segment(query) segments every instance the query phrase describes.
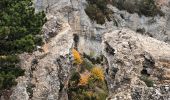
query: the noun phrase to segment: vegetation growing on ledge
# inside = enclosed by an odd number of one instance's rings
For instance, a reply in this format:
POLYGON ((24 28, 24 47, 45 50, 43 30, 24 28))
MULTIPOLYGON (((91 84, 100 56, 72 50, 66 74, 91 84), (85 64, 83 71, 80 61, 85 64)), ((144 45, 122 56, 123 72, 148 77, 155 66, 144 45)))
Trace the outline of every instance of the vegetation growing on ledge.
POLYGON ((104 24, 106 19, 110 21, 111 21, 111 16, 112 12, 107 8, 107 4, 111 4, 121 10, 126 10, 130 13, 138 13, 139 15, 143 15, 148 17, 150 16, 152 16, 150 17, 155 16, 159 14, 160 16, 164 16, 164 13, 159 9, 154 0, 129 0, 131 1, 127 0, 87 0, 88 2, 88 4, 85 10, 85 11, 89 17, 92 21, 96 21, 99 24, 104 24))
POLYGON ((162 16, 164 15, 162 11, 156 6, 155 0, 129 0, 131 1, 127 0, 112 0, 113 2, 111 3, 119 9, 122 10, 126 10, 130 13, 138 13, 139 15, 150 16, 154 16, 158 14, 162 16))
MULTIPOLYGON (((79 58, 82 59, 82 63, 76 63, 74 65, 74 69, 70 72, 72 72, 71 77, 69 81, 68 93, 70 100, 106 100, 106 99, 108 95, 108 91, 106 82, 104 77, 104 73, 102 67, 93 65, 92 62, 87 59, 83 57, 79 58)), ((73 53, 73 56, 75 60, 75 62, 77 62, 76 58, 75 57, 73 53)), ((78 54, 78 51, 77 52, 78 54)))
POLYGON ((0 96, 2 92, 2 90, 9 89, 14 85, 16 85, 16 83, 15 79, 20 76, 24 75, 24 70, 21 69, 19 65, 19 59, 18 54, 24 52, 31 52, 35 49, 36 45, 41 45, 42 43, 42 38, 39 34, 41 33, 41 29, 46 20, 44 12, 40 12, 35 14, 35 10, 33 6, 32 0, 1 0, 0 3, 0 30, 0 79, 0 96))
POLYGON ((81 64, 82 62, 81 56, 80 55, 78 51, 74 49, 72 49, 72 53, 75 60, 76 65, 77 64, 81 64))
POLYGON ((91 20, 95 21, 99 24, 104 24, 106 19, 110 21, 111 20, 110 15, 112 13, 107 7, 108 0, 86 0, 88 1, 88 5, 85 10, 85 11, 91 20))

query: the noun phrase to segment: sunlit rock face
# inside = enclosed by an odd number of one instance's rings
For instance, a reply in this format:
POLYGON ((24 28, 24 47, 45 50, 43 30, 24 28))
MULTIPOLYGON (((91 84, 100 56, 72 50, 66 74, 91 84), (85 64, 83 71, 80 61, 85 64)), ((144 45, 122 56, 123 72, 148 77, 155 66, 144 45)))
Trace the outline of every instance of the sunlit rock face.
MULTIPOLYGON (((108 22, 108 21, 103 25, 101 25, 97 24, 89 19, 84 10, 87 6, 87 2, 84 0, 79 1, 75 0, 36 0, 35 3, 35 7, 39 10, 44 10, 48 13, 55 15, 58 18, 64 19, 65 21, 69 23, 74 30, 84 31, 89 34, 96 34, 94 35, 102 34, 106 32, 111 31, 117 28, 123 27, 127 27, 142 34, 150 36, 159 40, 164 41, 169 43, 170 27, 169 29, 170 20, 169 22, 170 16, 169 1, 167 0, 156 0, 155 3, 156 7, 158 7, 164 14, 164 16, 158 15, 160 14, 156 14, 153 16, 146 16, 142 14, 140 16, 138 13, 132 12, 134 13, 128 12, 128 8, 124 7, 122 8, 125 8, 121 10, 111 5, 107 6, 113 11, 112 20, 113 21, 108 22)), ((115 4, 126 6, 131 5, 132 9, 138 11, 140 7, 137 5, 141 3, 139 2, 145 2, 142 0, 114 0, 115 4)), ((148 1, 150 0, 145 0, 148 1)))
POLYGON ((70 51, 71 48, 73 44, 73 36, 71 32, 71 29, 68 24, 66 24, 62 23, 63 27, 60 30, 57 35, 50 39, 42 48, 43 51, 38 51, 34 52, 31 54, 24 54, 20 55, 21 59, 21 65, 24 70, 25 68, 25 75, 17 79, 18 83, 18 84, 15 89, 14 87, 13 93, 11 96, 11 100, 30 100, 28 99, 37 100, 57 100, 59 97, 59 91, 61 87, 59 86, 64 83, 67 78, 68 78, 71 60, 69 59, 70 51), (57 59, 61 59, 61 61, 59 60, 57 59))
MULTIPOLYGON (((170 10, 169 0, 157 0, 159 6, 165 15, 163 16, 157 15, 150 17, 134 13, 130 13, 126 10, 121 10, 112 5, 108 4, 107 7, 114 12, 111 15, 113 21, 107 21, 102 25, 97 24, 88 17, 84 10, 88 3, 84 0, 35 0, 34 3, 36 11, 45 11, 48 19, 47 23, 44 25, 42 30, 44 34, 45 42, 43 46, 38 47, 36 51, 30 54, 24 54, 20 55, 21 59, 21 67, 26 70, 25 75, 17 79, 18 85, 12 89, 13 91, 10 97, 11 100, 69 100, 67 92, 68 86, 68 82, 70 75, 70 71, 73 62, 71 50, 75 47, 82 54, 84 53, 88 55, 92 54, 96 57, 102 55, 106 59, 103 65, 105 69, 105 77, 109 91, 108 99, 115 100, 169 100, 170 98, 170 60, 170 39, 170 10)), ((139 0, 124 0, 132 5, 139 0)), ((3 97, 0 98, 3 100, 3 97)))
POLYGON ((111 94, 110 93, 110 98, 117 100, 121 99, 130 100, 157 100, 161 99, 164 100, 168 100, 170 95, 169 94, 170 90, 168 89, 170 88, 169 84, 170 82, 169 78, 170 69, 169 71, 170 51, 170 45, 166 43, 157 40, 149 37, 143 36, 132 31, 128 29, 120 29, 122 30, 118 30, 105 34, 103 42, 103 48, 106 59, 107 57, 109 67, 108 68, 107 78, 108 86, 110 90, 111 94), (110 50, 114 49, 114 55, 109 52, 108 47, 109 45, 110 50), (165 88, 166 86, 167 90, 161 88, 165 88), (145 76, 145 79, 142 78, 145 76))
POLYGON ((169 21, 170 15, 169 13, 170 11, 168 3, 167 3, 166 7, 165 5, 160 7, 162 11, 165 15, 164 16, 156 15, 151 17, 147 17, 143 15, 140 15, 136 13, 132 13, 132 14, 129 13, 125 10, 123 10, 121 11, 116 8, 112 6, 109 6, 109 8, 113 10, 116 21, 117 20, 121 23, 117 24, 120 26, 118 27, 127 27, 133 30, 142 34, 147 35, 151 37, 155 38, 159 40, 164 41, 169 43, 169 37, 170 33, 169 28, 169 23, 170 23, 169 21))

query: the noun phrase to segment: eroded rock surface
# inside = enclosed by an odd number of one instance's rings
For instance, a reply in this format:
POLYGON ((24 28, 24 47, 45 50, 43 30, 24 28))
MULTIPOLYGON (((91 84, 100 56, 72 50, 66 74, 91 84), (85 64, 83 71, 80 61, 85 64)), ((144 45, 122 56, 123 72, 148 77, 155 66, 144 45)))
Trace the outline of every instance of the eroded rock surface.
POLYGON ((169 0, 159 0, 159 5, 165 14, 165 16, 156 16, 152 17, 140 16, 135 13, 131 14, 124 10, 119 10, 115 7, 111 5, 107 7, 113 11, 112 17, 112 21, 107 21, 102 25, 96 24, 96 22, 91 20, 86 14, 84 10, 86 8, 87 4, 86 0, 35 0, 35 6, 38 11, 45 10, 47 15, 48 20, 43 29, 45 40, 46 40, 45 45, 39 48, 41 50, 28 54, 26 53, 21 55, 21 67, 26 70, 25 75, 17 79, 18 85, 14 87, 10 99, 13 100, 69 100, 67 93, 67 88, 72 59, 70 53, 70 49, 76 44, 73 38, 73 34, 75 34, 80 38, 76 46, 80 53, 93 54, 97 56, 104 55, 106 59, 104 63, 106 76, 109 92, 109 98, 112 100, 170 100, 170 45, 168 44, 170 40, 170 19, 169 0), (147 76, 147 80, 153 81, 153 87, 148 87, 144 80, 141 80, 141 76, 147 76))
POLYGON ((55 37, 51 38, 45 46, 48 46, 45 48, 49 51, 45 52, 41 52, 37 51, 32 53, 33 54, 22 54, 21 57, 21 64, 22 68, 26 70, 25 75, 17 79, 18 83, 18 84, 14 90, 13 89, 13 93, 11 96, 11 100, 30 100, 28 99, 37 100, 57 100, 58 98, 60 88, 61 89, 60 85, 64 83, 63 81, 68 77, 70 65, 69 66, 70 61, 68 55, 69 57, 70 49, 73 44, 73 37, 70 26, 67 24, 63 24, 63 27, 62 27, 60 32, 55 37), (63 61, 60 64, 58 59, 62 59, 63 61))
POLYGON ((123 29, 119 30, 116 30, 116 31, 105 34, 103 44, 103 48, 106 59, 107 58, 109 65, 109 69, 108 74, 106 78, 108 78, 108 84, 110 91, 110 97, 114 100, 169 100, 170 98, 170 89, 169 91, 170 86, 169 75, 170 71, 167 67, 169 66, 170 61, 169 56, 170 58, 170 45, 166 43, 157 40, 149 37, 143 36, 132 31, 128 29, 123 29), (149 79, 153 81, 153 87, 147 87, 143 80, 139 78, 144 75, 149 73, 149 79), (106 49, 108 45, 109 44, 111 48, 115 50, 115 54, 111 55, 106 49), (144 68, 149 69, 145 72, 147 73, 142 73, 142 72, 144 68), (159 73, 161 77, 159 77, 159 73))

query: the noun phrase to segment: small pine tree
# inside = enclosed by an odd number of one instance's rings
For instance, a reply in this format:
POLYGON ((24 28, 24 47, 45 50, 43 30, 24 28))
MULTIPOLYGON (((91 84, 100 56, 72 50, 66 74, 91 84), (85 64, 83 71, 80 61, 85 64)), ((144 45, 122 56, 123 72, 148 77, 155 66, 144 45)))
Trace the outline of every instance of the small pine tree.
POLYGON ((18 53, 27 52, 32 52, 35 48, 37 44, 40 44, 37 42, 43 42, 39 40, 41 39, 37 39, 37 35, 41 34, 41 30, 43 25, 46 21, 45 13, 43 12, 35 13, 35 9, 34 9, 32 0, 0 0, 0 66, 0 93, 2 93, 1 90, 6 89, 11 89, 9 88, 16 84, 15 78, 24 75, 24 70, 21 69, 18 63, 19 63, 19 59, 17 56, 18 53))
POLYGON ((46 20, 44 12, 35 13, 35 8, 34 10, 32 0, 1 0, 0 3, 0 27, 1 25, 0 30, 0 54, 6 54, 20 52, 28 51, 28 52, 32 51, 35 47, 36 43, 35 39, 37 34, 41 33, 41 29, 46 20))

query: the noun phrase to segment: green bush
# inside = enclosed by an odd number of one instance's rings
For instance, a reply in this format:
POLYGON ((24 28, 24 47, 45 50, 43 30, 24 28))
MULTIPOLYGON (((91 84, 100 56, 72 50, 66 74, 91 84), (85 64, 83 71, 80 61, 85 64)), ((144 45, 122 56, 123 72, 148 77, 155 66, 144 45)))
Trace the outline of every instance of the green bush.
POLYGON ((15 55, 12 55, 8 56, 0 56, 0 65, 7 64, 8 64, 15 63, 13 64, 19 63, 19 57, 15 55))
POLYGON ((137 5, 134 5, 128 2, 125 2, 124 5, 123 9, 124 8, 125 9, 130 13, 135 13, 135 9, 136 11, 135 6, 137 5))
POLYGON ((99 24, 104 24, 105 23, 105 19, 109 20, 110 22, 110 16, 108 16, 112 13, 107 7, 107 0, 88 0, 88 5, 85 10, 85 11, 89 17, 92 21, 95 21, 99 24))
MULTIPOLYGON (((104 79, 104 74, 101 68, 95 67, 94 66, 91 61, 86 58, 82 58, 83 62, 79 65, 74 65, 75 69, 73 68, 71 72, 72 72, 71 75, 69 82, 68 89, 68 94, 69 100, 105 100, 107 98, 108 94, 108 90, 106 82, 104 79)), ((84 56, 82 57, 85 57, 90 56, 88 55, 84 56)))
POLYGON ((16 42, 14 42, 13 46, 14 44, 14 50, 16 50, 18 52, 26 51, 27 52, 31 52, 35 47, 35 45, 34 40, 32 35, 27 35, 29 36, 24 36, 26 37, 19 39, 21 40, 16 40, 16 42))
POLYGON ((17 65, 19 61, 19 58, 15 55, 11 55, 13 56, 6 56, 0 57, 0 65, 1 63, 0 69, 1 67, 0 74, 0 90, 7 89, 8 89, 14 85, 16 85, 15 77, 16 78, 20 76, 24 75, 24 70, 23 70, 19 67, 17 65))
POLYGON ((91 20, 95 21, 95 19, 97 23, 100 24, 104 24, 105 20, 105 17, 99 8, 98 9, 96 5, 88 5, 85 10, 85 11, 91 20))
POLYGON ((41 36, 37 36, 35 37, 34 38, 35 44, 39 45, 43 45, 44 43, 43 42, 43 38, 41 36))
POLYGON ((1 81, 0 85, 1 84, 0 90, 3 89, 9 89, 11 86, 16 85, 15 79, 16 77, 11 73, 7 73, 2 72, 0 73, 1 81))
POLYGON ((161 13, 161 10, 155 5, 155 1, 153 0, 142 0, 139 4, 139 12, 137 13, 147 16, 154 16, 158 14, 162 16, 164 15, 162 11, 161 13))
POLYGON ((155 0, 129 0, 131 1, 127 0, 113 0, 113 5, 117 7, 118 9, 122 10, 126 10, 130 13, 138 13, 139 15, 143 15, 149 17, 147 16, 151 16, 151 17, 156 15, 159 14, 159 15, 164 16, 163 12, 160 10, 161 9, 157 7, 155 3, 155 0))

